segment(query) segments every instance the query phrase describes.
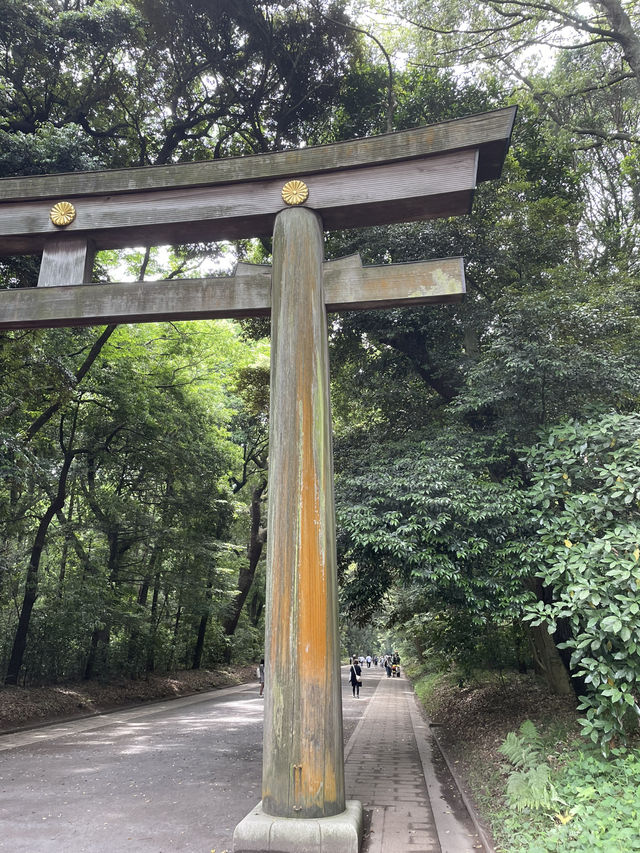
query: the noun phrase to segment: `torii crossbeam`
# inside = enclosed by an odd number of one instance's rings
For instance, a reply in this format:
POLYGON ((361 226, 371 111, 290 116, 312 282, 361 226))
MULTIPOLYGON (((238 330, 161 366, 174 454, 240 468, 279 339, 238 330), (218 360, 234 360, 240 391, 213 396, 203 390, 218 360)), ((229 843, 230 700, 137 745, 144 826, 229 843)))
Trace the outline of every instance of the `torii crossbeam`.
POLYGON ((517 111, 513 107, 421 128, 314 148, 191 164, 0 180, 0 254, 43 253, 38 287, 0 291, 0 329, 272 314, 271 401, 265 661, 266 673, 262 803, 235 828, 234 851, 358 853, 362 826, 362 805, 345 799, 336 576, 335 527, 326 311, 461 300, 464 289, 462 258, 363 268, 358 257, 323 263, 323 231, 449 216, 470 212, 476 182, 499 177, 517 111), (233 277, 134 283, 90 283, 93 253, 100 248, 242 238, 273 233, 273 269, 240 265, 233 277))

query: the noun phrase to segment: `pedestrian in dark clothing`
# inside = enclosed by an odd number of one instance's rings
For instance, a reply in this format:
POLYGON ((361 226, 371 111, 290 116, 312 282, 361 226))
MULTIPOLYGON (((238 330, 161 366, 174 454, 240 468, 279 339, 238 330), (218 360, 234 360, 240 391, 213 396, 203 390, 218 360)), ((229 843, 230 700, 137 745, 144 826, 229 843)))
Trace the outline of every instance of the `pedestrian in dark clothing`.
POLYGON ((350 667, 350 681, 352 686, 353 696, 359 698, 359 692, 362 681, 361 675, 362 671, 359 663, 357 657, 354 657, 350 667))

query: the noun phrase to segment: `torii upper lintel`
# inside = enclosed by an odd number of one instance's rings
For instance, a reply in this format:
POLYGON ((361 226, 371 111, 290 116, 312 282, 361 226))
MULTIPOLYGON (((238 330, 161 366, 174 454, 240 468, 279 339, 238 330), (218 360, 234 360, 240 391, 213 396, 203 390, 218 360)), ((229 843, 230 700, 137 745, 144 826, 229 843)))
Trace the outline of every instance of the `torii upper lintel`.
POLYGON ((86 239, 94 249, 141 245, 235 239, 271 234, 275 217, 284 206, 281 193, 283 181, 298 177, 310 187, 308 205, 322 216, 324 231, 456 215, 469 212, 476 183, 499 176, 517 110, 511 107, 426 127, 330 145, 198 163, 5 179, 0 180, 0 254, 27 254, 40 252, 53 241, 64 246, 71 237, 86 239), (70 202, 76 210, 75 218, 63 227, 53 224, 49 215, 54 201, 70 202))

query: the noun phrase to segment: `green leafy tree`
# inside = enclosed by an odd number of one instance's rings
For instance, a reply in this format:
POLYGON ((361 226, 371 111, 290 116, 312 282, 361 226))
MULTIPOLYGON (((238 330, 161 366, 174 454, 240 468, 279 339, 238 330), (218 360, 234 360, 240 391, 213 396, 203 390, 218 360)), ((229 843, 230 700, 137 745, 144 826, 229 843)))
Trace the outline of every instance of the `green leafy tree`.
MULTIPOLYGON (((584 210, 570 151, 562 140, 555 144, 538 126, 535 110, 523 112, 501 183, 479 190, 473 215, 450 221, 337 235, 328 242, 333 255, 359 250, 365 261, 378 263, 424 258, 426 245, 431 256, 465 255, 468 295, 462 306, 443 306, 341 316, 332 329, 341 543, 348 596, 353 612, 367 618, 388 592, 393 590, 394 618, 421 631, 420 645, 460 661, 526 662, 530 654, 522 645, 527 636, 536 660, 557 692, 571 690, 556 647, 566 641, 571 630, 564 623, 553 638, 539 625, 522 628, 523 605, 532 596, 544 601, 544 594, 522 554, 530 532, 521 496, 530 475, 519 448, 536 442, 539 429, 586 411, 614 405, 627 409, 637 406, 637 330, 633 318, 638 295, 633 278, 611 281, 583 262, 585 250, 579 225, 584 210), (442 521, 438 512, 438 499, 448 507, 442 521), (441 525, 441 545, 433 534, 433 524, 441 525), (399 582, 407 588, 400 595, 394 591, 399 582)), ((473 85, 470 97, 478 98, 478 87, 473 85)))
MULTIPOLYGON (((50 638, 54 645, 65 635, 74 651, 60 671, 83 669, 86 675, 109 673, 110 666, 136 674, 158 658, 171 607, 176 607, 173 623, 180 661, 200 662, 206 652, 203 612, 219 620, 231 596, 233 560, 226 543, 234 510, 228 475, 240 465, 240 453, 230 438, 231 399, 228 393, 234 371, 249 355, 230 324, 195 324, 119 328, 101 353, 93 372, 63 400, 58 400, 57 415, 44 423, 30 444, 38 452, 27 455, 21 442, 3 492, 6 529, 26 537, 34 535, 41 563, 29 563, 16 647, 9 676, 17 678, 26 648, 28 669, 34 678, 47 676, 47 666, 40 670, 33 662, 43 658, 36 647, 30 657, 25 637, 35 612, 39 626, 50 617, 63 633, 50 638), (82 599, 83 607, 65 627, 61 609, 82 599), (68 453, 59 462, 54 438, 61 423, 66 425, 60 436, 68 453), (48 523, 45 539, 33 524, 42 516, 48 523), (73 414, 75 443, 70 447, 67 423, 73 414)), ((21 421, 18 410, 11 415, 14 427, 21 421)), ((165 663, 172 656, 164 649, 162 653, 165 663)))
POLYGON ((338 510, 340 561, 348 587, 351 615, 363 622, 368 621, 398 582, 404 586, 404 592, 390 601, 393 618, 410 626, 416 614, 429 614, 430 624, 421 623, 429 638, 422 643, 467 668, 471 649, 491 626, 511 625, 530 596, 522 582, 523 570, 516 538, 521 520, 517 508, 519 500, 516 483, 493 481, 480 461, 471 459, 475 449, 470 431, 449 429, 445 436, 425 435, 418 446, 414 435, 393 443, 373 442, 366 453, 361 444, 351 470, 342 469, 338 477, 338 510))
POLYGON ((600 263, 612 270, 638 270, 639 195, 638 190, 638 147, 640 143, 640 113, 638 109, 640 85, 640 10, 637 3, 614 0, 576 4, 568 2, 512 2, 505 0, 476 3, 421 0, 399 0, 391 7, 408 28, 404 49, 417 64, 430 68, 470 68, 477 77, 509 90, 518 103, 536 112, 542 132, 560 140, 572 151, 574 171, 580 178, 587 207, 581 229, 591 232, 585 243, 584 264, 600 263))
POLYGON ((636 730, 640 714, 638 684, 640 680, 640 606, 637 599, 640 580, 640 418, 637 413, 627 414, 612 413, 582 421, 569 421, 550 429, 525 457, 533 475, 529 496, 537 530, 527 557, 549 591, 549 599, 528 607, 527 620, 554 630, 559 620, 568 620, 572 632, 565 644, 571 655, 571 667, 583 678, 586 689, 580 708, 587 713, 582 722, 584 732, 607 751, 616 739, 623 738, 630 723, 636 730))

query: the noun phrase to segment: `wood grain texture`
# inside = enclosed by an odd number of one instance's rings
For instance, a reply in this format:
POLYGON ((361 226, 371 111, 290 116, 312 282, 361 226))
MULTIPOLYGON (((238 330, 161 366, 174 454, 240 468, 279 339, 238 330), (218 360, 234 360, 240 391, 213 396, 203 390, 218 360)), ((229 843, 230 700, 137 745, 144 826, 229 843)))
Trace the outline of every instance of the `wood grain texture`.
MULTIPOLYGON (((65 230, 65 236, 90 236, 99 249, 147 243, 231 239, 254 236, 271 230, 276 214, 286 207, 281 195, 283 181, 279 179, 245 182, 217 186, 85 197, 75 202, 77 217, 65 230)), ((424 159, 368 167, 344 172, 336 171, 313 175, 298 175, 309 186, 309 198, 305 206, 320 213, 326 230, 469 213, 476 181, 477 150, 465 150, 424 159)), ((0 253, 37 252, 47 238, 59 233, 49 219, 50 201, 0 202, 0 253)))
POLYGON ((351 265, 337 266, 341 261, 332 262, 324 265, 324 285, 327 311, 360 310, 417 304, 460 302, 466 290, 463 259, 459 257, 403 264, 395 264, 363 267, 351 265))
POLYGON ((322 286, 323 226, 318 216, 305 208, 285 210, 278 217, 274 229, 271 358, 270 447, 265 661, 266 673, 262 803, 267 814, 286 817, 311 818, 338 815, 345 807, 335 532, 327 328, 322 286))
POLYGON ((231 317, 258 316, 269 313, 270 276, 258 274, 240 279, 227 277, 186 280, 111 283, 0 291, 0 328, 44 328, 48 327, 92 325, 107 323, 147 322, 231 317))
POLYGON ((52 199, 97 194, 110 194, 143 191, 161 188, 184 188, 227 183, 358 168, 365 165, 404 160, 468 148, 478 148, 480 153, 478 181, 499 177, 515 119, 516 107, 501 109, 399 132, 326 145, 273 153, 210 161, 114 170, 0 179, 0 200, 52 199))
POLYGON ((49 287, 65 284, 77 285, 90 281, 95 250, 92 242, 83 237, 69 237, 56 235, 49 238, 44 248, 39 274, 38 287, 49 287))
MULTIPOLYGON (((269 315, 271 308, 271 267, 241 264, 235 276, 184 280, 107 283, 0 291, 0 329, 39 328, 117 323, 259 316, 269 315)), ((465 291, 463 259, 455 258, 407 264, 362 267, 358 255, 323 264, 326 306, 328 310, 335 311, 460 301, 465 291)))

